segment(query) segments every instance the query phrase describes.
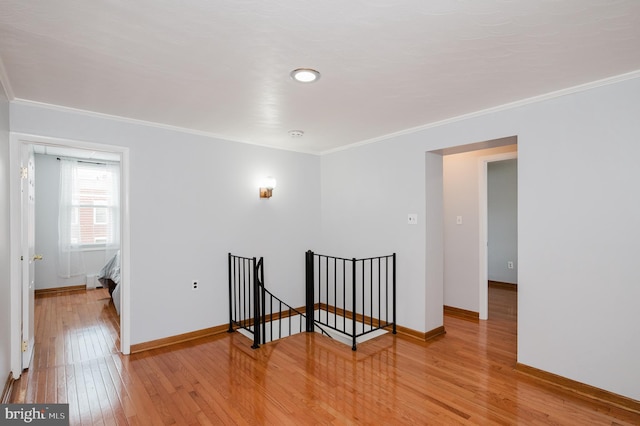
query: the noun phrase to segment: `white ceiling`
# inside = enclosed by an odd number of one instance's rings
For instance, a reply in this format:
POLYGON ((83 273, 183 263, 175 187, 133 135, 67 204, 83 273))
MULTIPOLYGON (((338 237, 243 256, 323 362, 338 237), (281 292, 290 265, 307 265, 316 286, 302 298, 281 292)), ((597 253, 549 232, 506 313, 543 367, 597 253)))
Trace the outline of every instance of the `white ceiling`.
POLYGON ((14 99, 45 103, 185 128, 232 140, 307 152, 322 152, 569 87, 640 70, 640 0, 265 0, 91 0, 0 0, 0 56, 5 68, 0 77, 14 99), (318 82, 305 85, 292 81, 288 72, 299 67, 313 67, 323 74, 318 82), (302 138, 292 139, 287 132, 293 129, 305 130, 302 138))

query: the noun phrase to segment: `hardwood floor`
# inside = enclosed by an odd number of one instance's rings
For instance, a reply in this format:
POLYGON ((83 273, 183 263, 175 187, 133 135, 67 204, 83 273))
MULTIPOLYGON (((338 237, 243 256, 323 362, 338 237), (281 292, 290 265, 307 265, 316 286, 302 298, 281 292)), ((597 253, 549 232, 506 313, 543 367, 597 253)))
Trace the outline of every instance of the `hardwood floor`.
POLYGON ((13 402, 69 402, 71 424, 193 425, 202 424, 496 424, 624 425, 640 424, 640 415, 581 396, 514 371, 516 360, 516 291, 490 288, 490 321, 468 320, 445 316, 446 335, 425 343, 399 337, 389 334, 362 344, 353 352, 350 347, 317 334, 299 334, 252 350, 250 341, 238 333, 220 335, 127 356, 117 354, 117 318, 105 289, 74 293, 37 298, 36 347, 32 368, 21 377, 14 390, 13 402))

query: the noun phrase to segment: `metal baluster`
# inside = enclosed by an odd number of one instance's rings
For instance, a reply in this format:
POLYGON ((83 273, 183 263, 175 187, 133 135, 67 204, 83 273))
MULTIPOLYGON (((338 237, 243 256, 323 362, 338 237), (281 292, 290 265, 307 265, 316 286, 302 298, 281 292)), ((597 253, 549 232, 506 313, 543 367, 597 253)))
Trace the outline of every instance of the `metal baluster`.
POLYGON ((355 351, 356 349, 356 259, 352 257, 352 266, 353 264, 352 272, 352 284, 353 290, 352 311, 352 350, 355 351))

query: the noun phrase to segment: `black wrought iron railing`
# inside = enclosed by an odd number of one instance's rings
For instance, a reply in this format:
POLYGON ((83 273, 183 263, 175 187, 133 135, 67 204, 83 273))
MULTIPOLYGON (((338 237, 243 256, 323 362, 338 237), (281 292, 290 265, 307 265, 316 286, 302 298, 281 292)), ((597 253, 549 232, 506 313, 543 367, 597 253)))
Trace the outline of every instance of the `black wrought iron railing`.
MULTIPOLYGON (((296 308, 292 307, 273 294, 261 284, 260 289, 261 313, 259 317, 261 329, 260 334, 261 339, 261 344, 302 332, 306 332, 306 324, 308 320, 305 312, 305 308, 296 308)), ((322 334, 332 337, 323 329, 321 324, 315 324, 322 334)))
POLYGON ((394 334, 396 333, 396 254, 360 259, 349 259, 317 254, 309 250, 306 254, 306 305, 307 331, 312 332, 317 324, 330 328, 350 337, 352 341, 352 349, 356 350, 358 337, 391 326, 394 334))
POLYGON ((260 340, 260 328, 256 323, 255 319, 259 317, 259 280, 258 275, 263 272, 258 270, 258 263, 255 257, 251 258, 238 256, 228 253, 229 300, 229 327, 228 332, 235 332, 234 325, 243 329, 253 335, 254 343, 252 347, 255 348, 259 347, 260 340))
MULTIPOLYGON (((236 256, 229 253, 229 332, 235 332, 234 325, 244 329, 253 336, 253 343, 252 348, 257 348, 263 343, 306 331, 308 321, 305 315, 305 308, 294 308, 286 303, 266 289, 264 285, 264 279, 263 258, 251 258, 236 256)), ((316 324, 320 332, 330 337, 320 324, 316 324)))

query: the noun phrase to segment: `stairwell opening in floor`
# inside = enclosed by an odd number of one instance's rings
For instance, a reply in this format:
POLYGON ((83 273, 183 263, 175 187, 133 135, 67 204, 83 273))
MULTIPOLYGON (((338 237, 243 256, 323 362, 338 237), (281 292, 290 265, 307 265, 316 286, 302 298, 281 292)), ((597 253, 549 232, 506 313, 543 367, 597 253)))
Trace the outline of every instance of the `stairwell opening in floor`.
MULTIPOLYGON (((341 332, 332 327, 341 327, 347 330, 353 330, 353 320, 337 314, 323 310, 314 310, 314 319, 330 326, 321 327, 316 324, 313 331, 323 335, 323 331, 333 339, 351 347, 353 341, 351 336, 341 332)), ((305 332, 305 319, 299 315, 294 315, 282 319, 278 319, 271 321, 265 323, 265 331, 264 338, 266 343, 273 341, 292 335, 305 332)), ((359 344, 388 333, 386 329, 377 329, 370 324, 357 321, 355 323, 357 337, 355 342, 359 344)), ((238 328, 238 332, 253 341, 253 334, 249 331, 243 328, 238 328)))

